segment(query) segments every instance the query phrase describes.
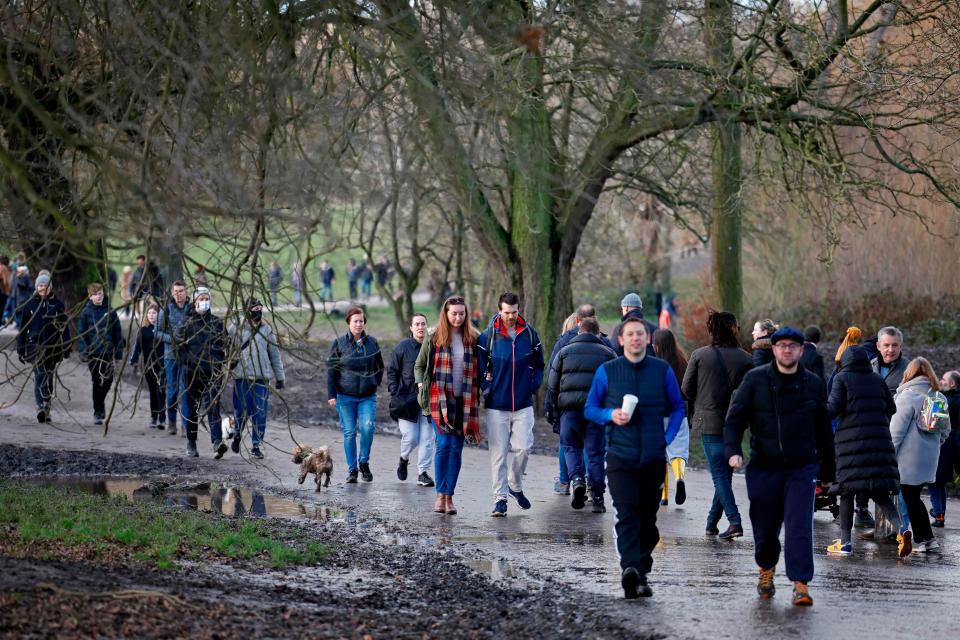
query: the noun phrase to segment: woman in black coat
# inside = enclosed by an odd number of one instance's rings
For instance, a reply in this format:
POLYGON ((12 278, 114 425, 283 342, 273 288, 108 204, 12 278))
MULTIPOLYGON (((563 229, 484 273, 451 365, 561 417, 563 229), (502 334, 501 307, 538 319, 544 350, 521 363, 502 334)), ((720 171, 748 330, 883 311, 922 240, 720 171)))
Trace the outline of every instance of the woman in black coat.
MULTIPOLYGON (((882 378, 872 371, 868 356, 862 347, 852 346, 844 352, 829 395, 828 410, 831 418, 839 418, 839 423, 834 440, 836 452, 836 481, 839 486, 841 538, 827 548, 828 554, 849 556, 852 552, 851 533, 853 525, 854 495, 860 493, 870 497, 888 520, 902 530, 902 518, 891 497, 899 492, 899 473, 896 455, 889 428, 889 422, 896 409, 893 399, 882 378)), ((904 557, 911 552, 911 538, 909 530, 898 535, 899 557, 904 557)))

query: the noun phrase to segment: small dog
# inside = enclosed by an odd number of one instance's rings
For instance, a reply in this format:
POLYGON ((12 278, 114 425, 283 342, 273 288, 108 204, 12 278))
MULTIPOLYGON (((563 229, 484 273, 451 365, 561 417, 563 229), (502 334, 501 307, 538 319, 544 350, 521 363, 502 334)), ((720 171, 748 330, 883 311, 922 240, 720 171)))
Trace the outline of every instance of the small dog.
POLYGON ((303 445, 294 447, 293 456, 293 463, 301 465, 298 483, 303 484, 308 473, 314 473, 317 493, 321 490, 321 480, 324 473, 326 477, 322 487, 329 487, 330 479, 333 469, 333 464, 328 447, 320 447, 314 452, 310 446, 303 445))

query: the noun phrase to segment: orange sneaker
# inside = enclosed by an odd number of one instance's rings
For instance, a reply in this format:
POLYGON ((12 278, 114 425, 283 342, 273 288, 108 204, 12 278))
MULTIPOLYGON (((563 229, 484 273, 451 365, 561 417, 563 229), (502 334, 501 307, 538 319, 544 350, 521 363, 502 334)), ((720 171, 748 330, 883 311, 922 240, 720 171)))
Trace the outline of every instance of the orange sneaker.
POLYGON ((768 600, 772 598, 775 594, 774 577, 774 568, 766 570, 761 568, 757 591, 761 599, 768 600))
POLYGON ((807 585, 804 583, 798 581, 794 583, 793 597, 792 601, 795 606, 813 606, 813 601, 809 593, 807 585))

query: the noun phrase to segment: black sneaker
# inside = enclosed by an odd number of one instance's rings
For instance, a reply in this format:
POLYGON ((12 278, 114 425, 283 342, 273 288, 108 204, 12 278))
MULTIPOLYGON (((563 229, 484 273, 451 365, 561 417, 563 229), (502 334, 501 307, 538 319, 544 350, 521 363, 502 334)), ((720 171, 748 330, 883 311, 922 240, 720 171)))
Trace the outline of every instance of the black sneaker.
POLYGON ((434 482, 427 472, 423 472, 419 474, 417 484, 422 487, 431 487, 436 486, 434 482))
POLYGON ((726 530, 718 535, 718 538, 724 540, 730 540, 736 538, 743 537, 744 533, 742 525, 730 524, 726 530))
POLYGON ((221 440, 218 440, 214 445, 215 452, 214 459, 221 459, 228 449, 228 445, 221 440))
POLYGON ((854 526, 857 528, 864 528, 871 529, 876 527, 875 521, 869 510, 870 509, 858 509, 856 515, 854 526))
POLYGON ((95 414, 94 419, 94 425, 98 426, 103 425, 104 419, 102 416, 98 415, 95 414))
POLYGON ((400 481, 405 481, 408 476, 408 462, 409 461, 400 456, 397 471, 397 476, 400 481))
POLYGON ((251 450, 251 456, 254 458, 258 459, 262 459, 265 457, 259 448, 260 447, 252 447, 251 450))
POLYGON ((200 457, 197 449, 196 442, 188 440, 186 451, 187 457, 200 457))
POLYGON ((234 453, 239 453, 241 446, 241 439, 239 436, 235 436, 232 440, 230 447, 234 453))
POLYGON ((366 482, 370 482, 373 480, 373 476, 370 470, 368 463, 360 463, 359 468, 362 479, 366 482))
POLYGON ((358 479, 358 470, 351 470, 348 475, 345 482, 349 484, 357 483, 358 479))
POLYGON ((683 505, 687 498, 685 484, 684 480, 681 479, 677 481, 675 500, 676 505, 683 505))
POLYGON ((513 491, 512 489, 508 489, 510 496, 514 498, 517 502, 520 508, 526 510, 531 508, 531 504, 529 500, 525 496, 522 491, 513 491))
POLYGON ((603 495, 594 495, 592 498, 592 513, 604 513, 606 512, 603 495))
POLYGON ((580 510, 584 507, 586 500, 586 484, 582 478, 574 478, 571 484, 572 488, 572 494, 571 507, 576 510, 580 510))
POLYGON ((650 597, 654 594, 649 586, 645 577, 640 575, 636 568, 628 567, 622 574, 621 583, 624 590, 624 595, 625 599, 636 599, 640 597, 650 597))
POLYGON ((158 431, 164 431, 166 427, 165 428, 165 423, 161 422, 159 422, 156 427, 158 431))
POLYGON ((47 414, 46 410, 42 409, 39 409, 37 413, 37 421, 42 424, 46 422, 47 414))

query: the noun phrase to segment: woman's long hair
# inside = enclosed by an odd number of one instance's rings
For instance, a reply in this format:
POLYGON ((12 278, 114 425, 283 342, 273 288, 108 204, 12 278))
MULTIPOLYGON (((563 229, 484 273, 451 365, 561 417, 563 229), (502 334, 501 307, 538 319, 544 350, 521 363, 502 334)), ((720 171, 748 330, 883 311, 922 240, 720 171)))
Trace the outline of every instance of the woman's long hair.
POLYGON ((921 357, 917 357, 910 362, 905 370, 901 385, 911 380, 921 376, 925 377, 929 380, 932 390, 939 391, 940 389, 938 378, 930 362, 925 358, 921 357))
POLYGON ((687 359, 683 351, 678 345, 674 335, 669 329, 660 329, 654 332, 652 343, 654 351, 657 357, 667 362, 673 370, 678 381, 682 380, 687 366, 687 359))
POLYGON ((577 325, 577 313, 575 312, 566 318, 562 326, 561 333, 565 333, 577 325))
POLYGON ((434 346, 449 348, 454 331, 448 320, 447 313, 449 307, 463 305, 465 309, 465 316, 464 323, 460 329, 465 349, 475 346, 479 334, 470 321, 470 311, 463 297, 455 295, 447 298, 444 302, 440 312, 440 318, 433 339, 434 346))

